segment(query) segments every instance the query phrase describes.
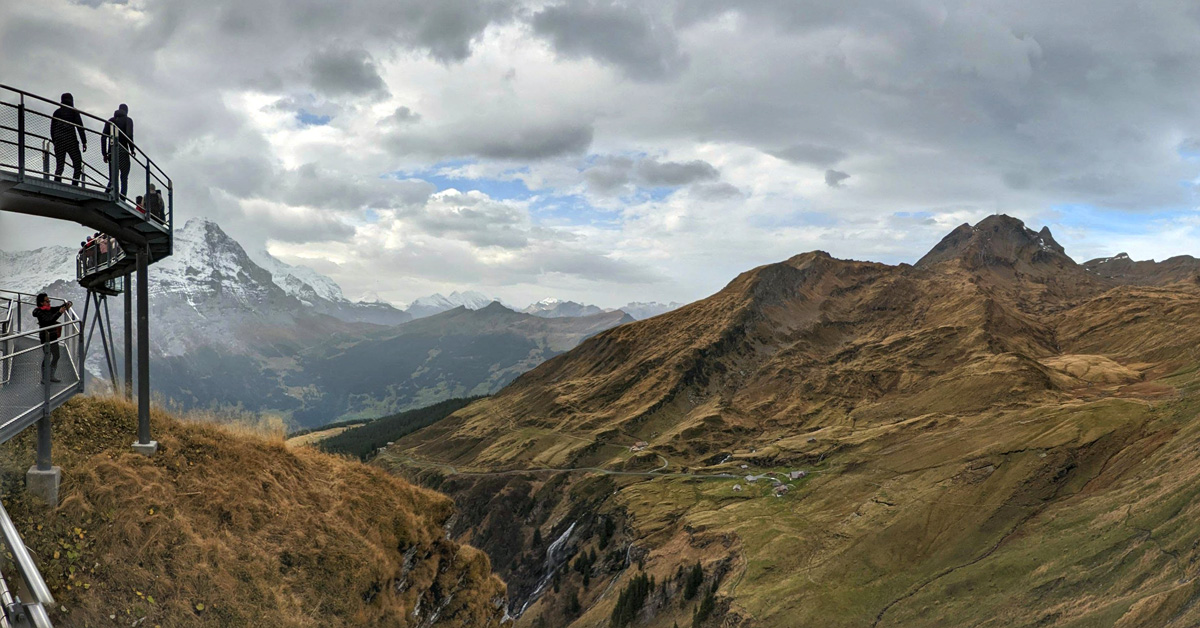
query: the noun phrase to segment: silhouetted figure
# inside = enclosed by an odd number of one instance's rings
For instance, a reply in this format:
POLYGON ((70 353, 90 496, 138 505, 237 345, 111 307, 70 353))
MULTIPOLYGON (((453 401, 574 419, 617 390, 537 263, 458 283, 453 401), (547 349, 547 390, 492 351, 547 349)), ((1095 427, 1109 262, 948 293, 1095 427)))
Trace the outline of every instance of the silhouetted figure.
MULTIPOLYGON (((61 327, 56 327, 52 329, 45 329, 39 332, 39 338, 43 351, 42 374, 42 385, 48 384, 45 377, 49 376, 49 381, 57 383, 62 381, 56 377, 56 371, 60 356, 59 340, 61 336, 61 327)), ((72 301, 56 308, 51 306, 49 297, 46 293, 42 293, 37 296, 37 306, 33 313, 41 328, 46 328, 55 325, 62 314, 72 306, 72 301)))
POLYGON ((145 199, 144 206, 149 215, 159 221, 165 223, 165 202, 161 192, 152 182, 148 188, 147 194, 145 199))
MULTIPOLYGON (((128 180, 131 164, 131 156, 136 154, 133 138, 134 126, 132 118, 128 116, 128 108, 126 104, 121 104, 115 112, 113 117, 106 122, 101 140, 105 163, 109 163, 110 159, 117 159, 119 182, 119 193, 123 196, 127 195, 128 180), (110 151, 108 142, 111 138, 112 150, 110 151)), ((110 180, 110 189, 114 185, 110 180)))
POLYGON ((87 139, 81 115, 74 107, 73 94, 64 92, 60 99, 62 106, 53 113, 51 124, 51 134, 56 162, 55 179, 59 183, 64 169, 66 157, 70 157, 73 169, 72 185, 81 185, 83 178, 83 164, 81 150, 86 153, 87 139))

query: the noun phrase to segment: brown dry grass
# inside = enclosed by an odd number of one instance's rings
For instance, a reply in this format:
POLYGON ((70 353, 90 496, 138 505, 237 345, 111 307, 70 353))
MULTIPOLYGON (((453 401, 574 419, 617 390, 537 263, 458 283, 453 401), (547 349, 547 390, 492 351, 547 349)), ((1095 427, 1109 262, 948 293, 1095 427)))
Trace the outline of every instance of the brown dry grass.
POLYGON ((282 431, 260 426, 223 426, 175 419, 159 411, 152 415, 152 429, 161 449, 153 459, 137 455, 129 448, 136 430, 135 407, 118 399, 76 398, 54 414, 55 462, 63 468, 62 505, 52 510, 24 493, 20 481, 33 459, 34 429, 0 448, 0 467, 4 472, 5 503, 41 567, 59 605, 51 614, 59 626, 127 625, 145 616, 142 626, 234 626, 423 625, 440 606, 437 625, 498 626, 505 589, 481 551, 446 540, 443 526, 454 510, 448 499, 356 462, 285 444, 282 431))

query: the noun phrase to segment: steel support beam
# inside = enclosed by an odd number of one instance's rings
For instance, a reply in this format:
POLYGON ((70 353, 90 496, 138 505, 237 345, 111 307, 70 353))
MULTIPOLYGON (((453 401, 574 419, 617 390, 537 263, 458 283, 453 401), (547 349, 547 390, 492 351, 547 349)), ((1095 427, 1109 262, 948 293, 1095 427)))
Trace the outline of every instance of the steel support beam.
POLYGON ((150 427, 150 393, 148 277, 149 249, 144 247, 137 251, 137 298, 138 340, 137 344, 138 368, 138 439, 134 450, 151 455, 157 448, 157 443, 151 440, 150 427))
POLYGON ((132 295, 133 287, 132 283, 133 273, 128 273, 125 278, 124 303, 124 370, 125 398, 131 402, 133 398, 133 365, 134 361, 133 344, 133 312, 132 295))

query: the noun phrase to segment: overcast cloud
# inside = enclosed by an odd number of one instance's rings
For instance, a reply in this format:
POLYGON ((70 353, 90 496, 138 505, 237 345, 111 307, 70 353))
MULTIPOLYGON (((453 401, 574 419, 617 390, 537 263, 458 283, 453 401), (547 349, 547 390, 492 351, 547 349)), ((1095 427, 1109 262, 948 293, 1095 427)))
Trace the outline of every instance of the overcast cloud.
MULTIPOLYGON (((103 116, 125 101, 137 123, 139 144, 175 178, 177 217, 211 216, 252 250, 264 247, 288 263, 306 264, 338 281, 350 296, 371 292, 400 303, 436 291, 476 289, 518 304, 553 295, 615 307, 631 300, 685 301, 708 295, 743 270, 819 247, 842 257, 912 263, 954 226, 1000 211, 1049 227, 1077 261, 1126 250, 1137 259, 1200 252, 1196 186, 1200 164, 1200 9, 1185 1, 1007 2, 996 0, 666 0, 654 3, 611 0, 130 0, 126 2, 44 0, 0 3, 0 49, 5 83, 51 97, 72 90, 79 106, 103 116)), ((0 214, 0 249, 79 242, 83 228, 0 214)))

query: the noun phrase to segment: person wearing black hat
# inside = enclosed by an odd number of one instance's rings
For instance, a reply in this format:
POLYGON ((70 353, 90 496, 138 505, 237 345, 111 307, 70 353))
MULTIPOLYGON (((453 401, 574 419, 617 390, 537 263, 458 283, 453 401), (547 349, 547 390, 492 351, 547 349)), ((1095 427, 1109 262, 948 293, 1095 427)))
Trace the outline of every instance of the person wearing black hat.
POLYGON ((60 183, 67 156, 71 159, 73 170, 72 185, 80 185, 83 179, 82 152, 86 152, 87 139, 81 115, 74 107, 73 94, 63 93, 60 100, 61 106, 53 114, 51 124, 51 139, 53 143, 56 162, 55 180, 60 183))
POLYGON ((133 142, 134 126, 132 118, 128 116, 128 108, 126 104, 121 104, 115 112, 113 117, 106 122, 101 139, 104 160, 106 164, 113 158, 117 159, 119 179, 119 193, 123 196, 127 195, 128 177, 131 167, 130 158, 137 153, 133 142), (110 151, 108 142, 111 138, 112 150, 110 151))

